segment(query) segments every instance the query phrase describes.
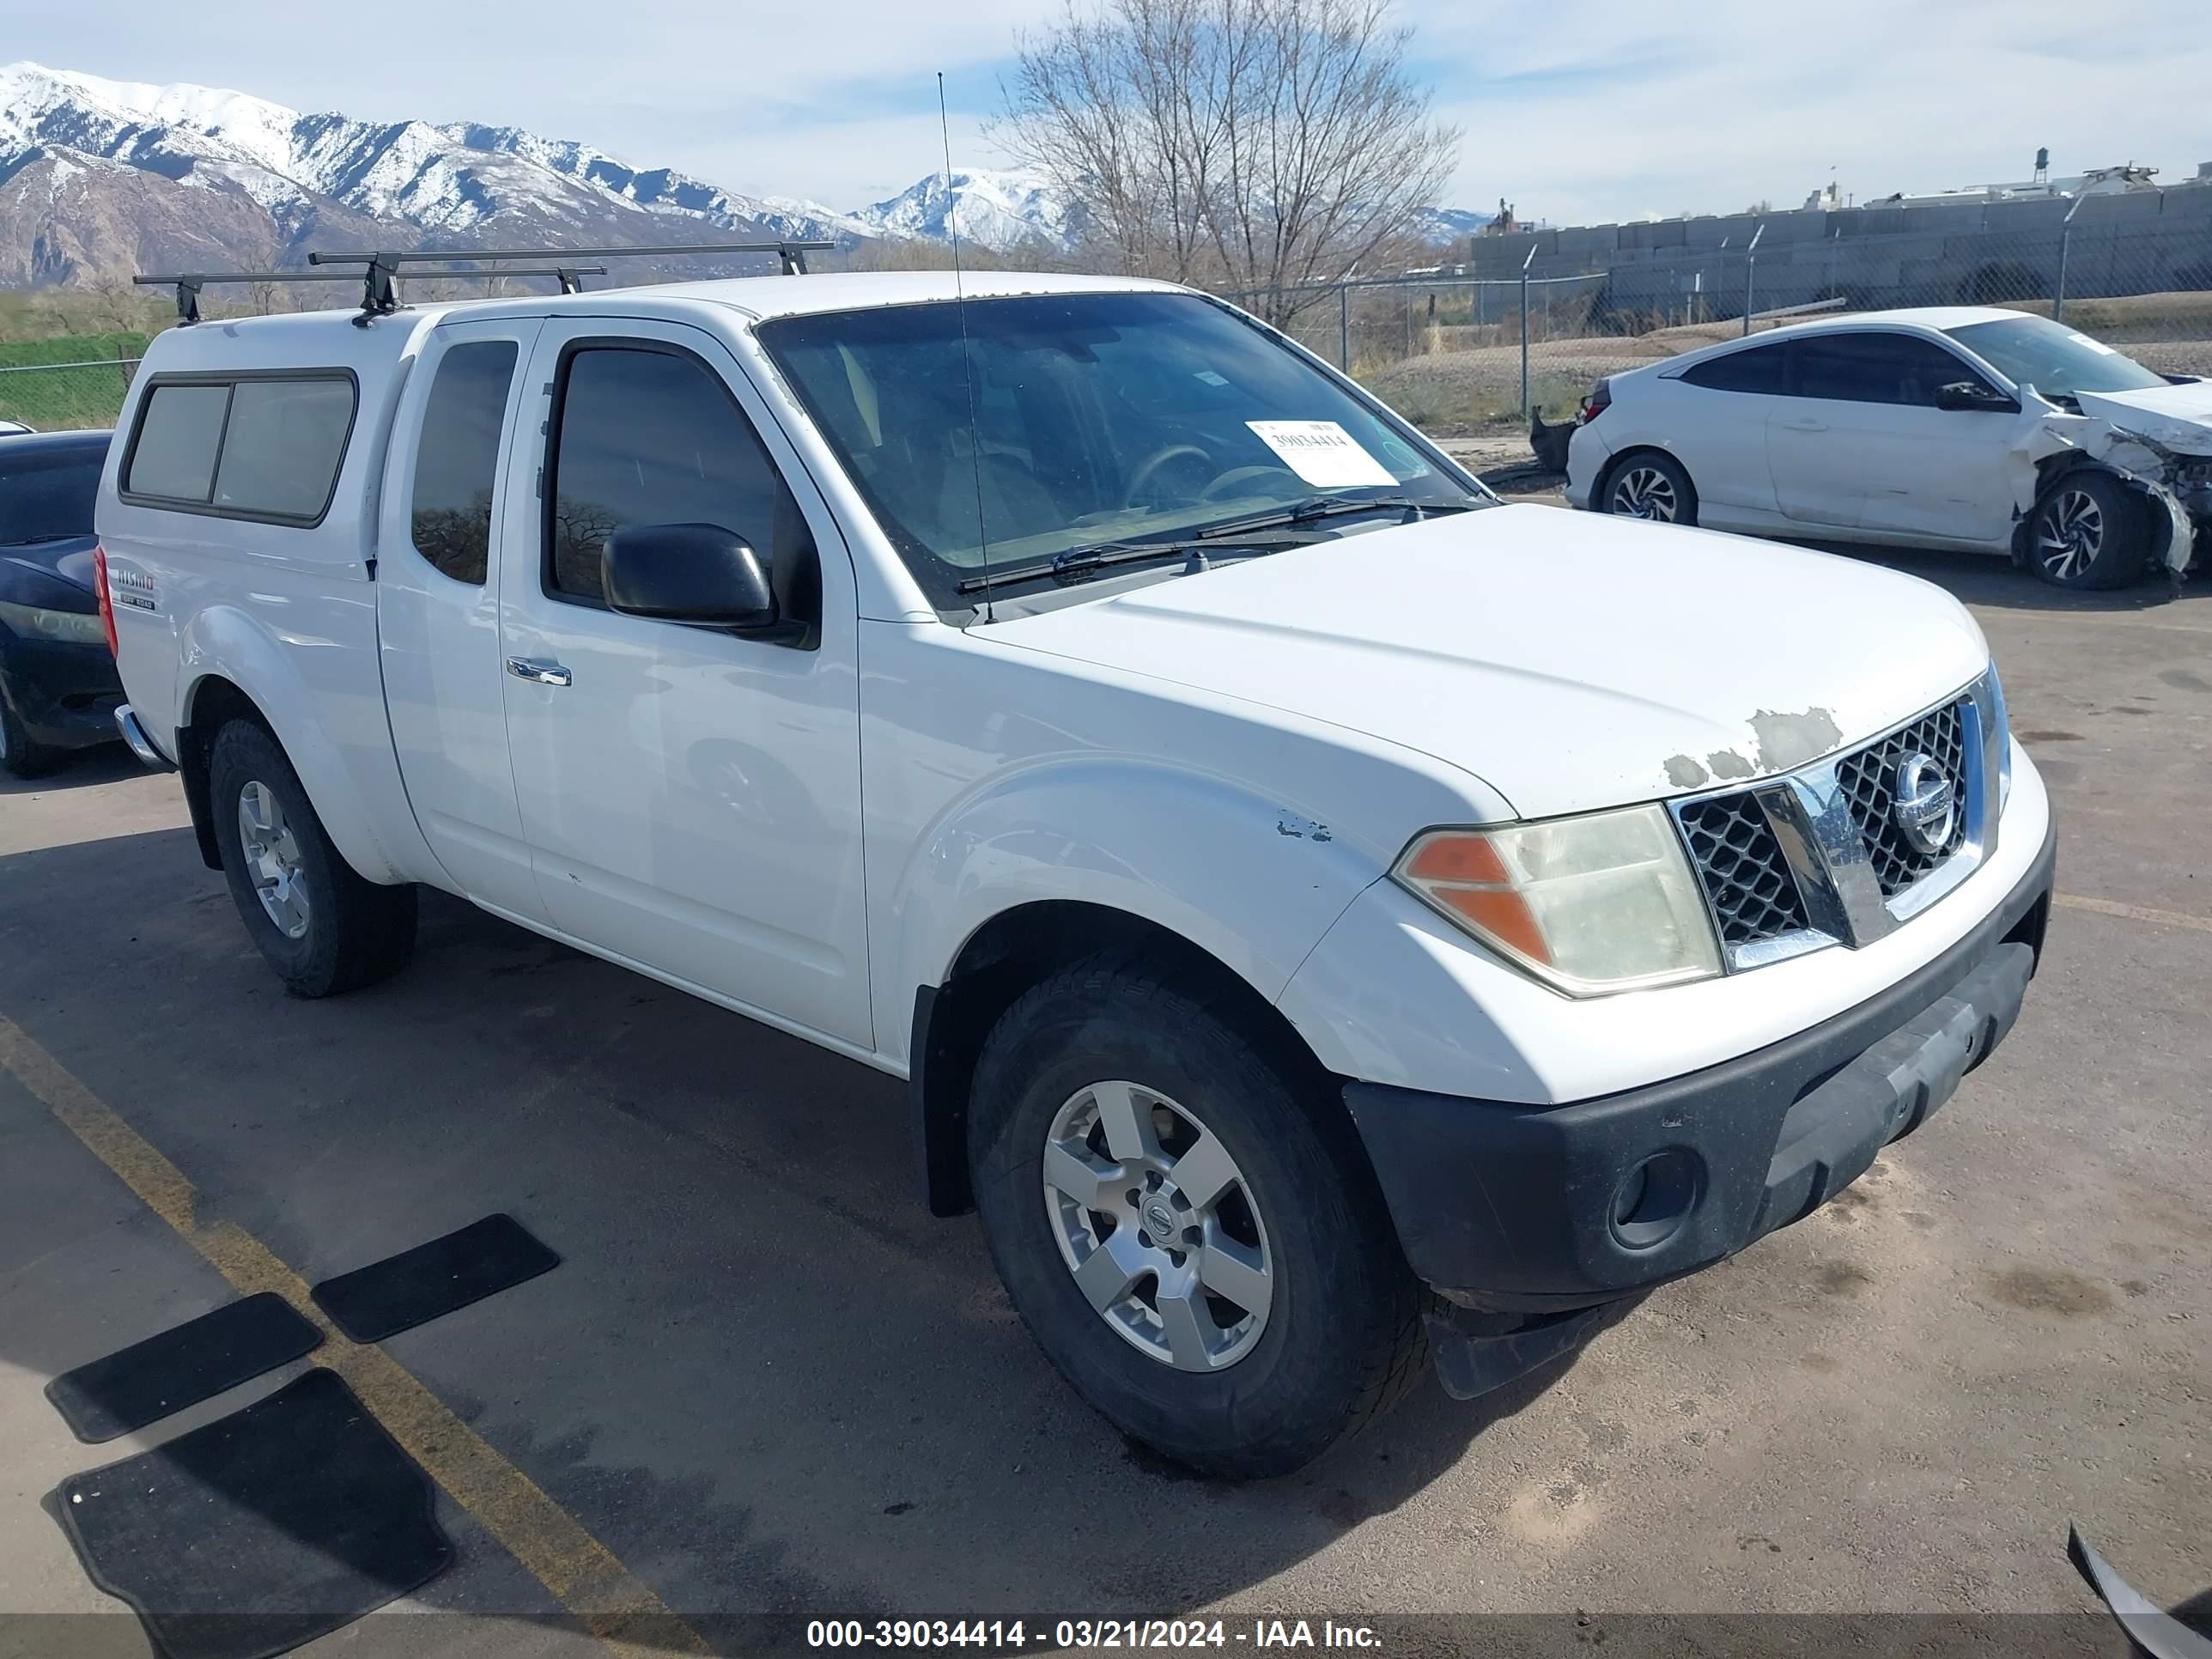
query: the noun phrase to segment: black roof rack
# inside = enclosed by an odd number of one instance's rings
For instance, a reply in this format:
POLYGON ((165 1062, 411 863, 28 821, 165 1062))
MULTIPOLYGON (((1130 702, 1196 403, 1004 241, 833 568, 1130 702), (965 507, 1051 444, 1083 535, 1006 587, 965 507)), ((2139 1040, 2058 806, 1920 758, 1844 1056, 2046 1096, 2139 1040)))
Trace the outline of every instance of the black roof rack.
MULTIPOLYGON (((328 282, 350 280, 350 273, 321 273, 271 272, 190 273, 170 276, 136 275, 132 279, 134 285, 174 287, 179 322, 185 326, 200 321, 198 301, 202 287, 210 283, 243 283, 328 282)), ((562 293, 580 293, 582 276, 605 274, 605 266, 562 265, 539 268, 478 270, 458 270, 436 274, 454 278, 505 276, 552 276, 558 279, 562 293)), ((370 285, 364 294, 362 319, 396 308, 396 301, 372 307, 375 267, 372 267, 370 285)))
MULTIPOLYGON (((675 258, 729 254, 775 254, 784 275, 805 275, 807 252, 832 250, 836 245, 830 240, 782 240, 736 243, 510 250, 473 249, 307 252, 310 266, 361 266, 363 291, 360 313, 354 320, 362 326, 400 307, 396 283, 405 265, 464 266, 425 274, 453 278, 512 276, 551 276, 559 278, 562 293, 580 292, 580 276, 605 274, 605 266, 580 266, 568 262, 573 259, 611 258, 675 258), (489 262, 548 258, 560 262, 547 267, 469 269, 489 262)), ((208 283, 290 283, 344 280, 341 275, 291 271, 259 273, 202 273, 133 276, 137 285, 175 287, 179 323, 199 321, 198 294, 208 283)))
MULTIPOLYGON (((549 256, 545 249, 495 250, 466 249, 404 252, 310 252, 307 257, 309 265, 356 264, 365 267, 362 322, 398 308, 395 283, 402 265, 542 258, 549 256)), ((807 252, 832 250, 836 244, 829 240, 783 240, 663 246, 623 246, 556 250, 558 255, 582 258, 664 258, 732 254, 775 254, 783 275, 805 275, 807 252)))

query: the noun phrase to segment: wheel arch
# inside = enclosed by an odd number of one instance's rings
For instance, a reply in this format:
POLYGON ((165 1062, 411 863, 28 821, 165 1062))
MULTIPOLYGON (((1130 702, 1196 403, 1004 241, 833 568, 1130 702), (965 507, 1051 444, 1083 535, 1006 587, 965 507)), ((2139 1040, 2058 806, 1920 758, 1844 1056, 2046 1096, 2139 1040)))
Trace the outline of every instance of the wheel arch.
POLYGON ((178 635, 177 758, 181 772, 196 749, 185 781, 204 859, 214 850, 214 816, 207 795, 206 760, 222 724, 231 718, 251 719, 269 732, 293 768, 330 839, 349 866, 366 880, 380 884, 425 880, 447 885, 416 823, 404 790, 385 707, 374 614, 365 605, 332 613, 329 649, 307 653, 278 638, 250 609, 226 602, 204 607, 185 620, 178 635))
POLYGON ((914 997, 909 1049, 908 1105, 912 1133, 928 1207, 937 1216, 957 1215, 973 1207, 967 1147, 969 1091, 982 1045, 998 1020, 1026 990, 1071 963, 1104 951, 1121 952, 1194 995, 1212 1012, 1308 1081, 1326 1082, 1330 1076, 1291 1022, 1247 979, 1209 951, 1155 921, 1109 906, 1079 900, 1041 899, 1018 904, 990 918, 968 935, 941 984, 921 986, 914 997))
POLYGON ((208 869, 221 871, 222 862, 211 806, 210 762, 216 733, 233 720, 244 720, 261 726, 282 748, 282 741, 258 705, 237 684, 221 674, 203 675, 186 690, 176 738, 178 767, 200 856, 208 869))
POLYGON ((337 746, 314 726, 307 689, 280 666, 265 677, 232 659, 206 665, 187 685, 179 702, 177 758, 201 856, 210 868, 221 868, 209 763, 221 727, 234 720, 246 720, 268 732, 294 769, 331 841, 350 867, 367 880, 387 884, 410 878, 395 866, 367 815, 366 804, 337 746))

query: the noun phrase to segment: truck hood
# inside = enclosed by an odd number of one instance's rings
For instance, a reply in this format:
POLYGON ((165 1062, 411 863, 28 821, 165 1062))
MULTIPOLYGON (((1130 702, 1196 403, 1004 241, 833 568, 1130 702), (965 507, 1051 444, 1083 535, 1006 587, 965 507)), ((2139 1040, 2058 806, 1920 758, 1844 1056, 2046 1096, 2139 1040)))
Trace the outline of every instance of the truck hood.
POLYGON ((1929 584, 1858 562, 1724 535, 1531 506, 1493 507, 1304 546, 976 630, 993 641, 1169 681, 1207 694, 1267 706, 1425 753, 1479 778, 1528 819, 1623 805, 1790 770, 1899 724, 1974 679, 1988 660, 1980 630, 1960 604, 1929 584))
POLYGON ((2200 380, 2129 392, 2074 394, 2083 414, 2104 421, 2113 427, 2145 436, 2166 447, 2185 454, 2212 457, 2212 381, 2200 380))

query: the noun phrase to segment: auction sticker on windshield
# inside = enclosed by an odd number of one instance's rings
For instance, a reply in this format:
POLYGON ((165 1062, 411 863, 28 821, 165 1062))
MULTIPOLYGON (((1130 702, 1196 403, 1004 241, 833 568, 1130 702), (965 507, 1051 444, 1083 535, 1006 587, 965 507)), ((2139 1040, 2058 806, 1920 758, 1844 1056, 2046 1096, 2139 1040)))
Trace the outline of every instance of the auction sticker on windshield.
POLYGON ((1305 483, 1324 488, 1394 485, 1399 481, 1334 421, 1252 421, 1245 424, 1305 483))

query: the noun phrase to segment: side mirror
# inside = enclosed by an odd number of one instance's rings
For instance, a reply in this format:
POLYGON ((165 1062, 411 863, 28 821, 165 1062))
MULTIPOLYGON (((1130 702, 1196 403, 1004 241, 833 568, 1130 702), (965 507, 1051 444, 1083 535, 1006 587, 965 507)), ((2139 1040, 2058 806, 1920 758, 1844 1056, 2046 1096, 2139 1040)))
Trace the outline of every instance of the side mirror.
POLYGON ((1936 402, 1938 409, 1956 411, 2019 413, 2021 406, 2015 399, 1975 381, 1960 381, 1944 385, 1937 389, 1936 402))
POLYGON ((682 523, 626 526, 608 538, 602 552, 603 585, 609 608, 629 615, 727 629, 747 638, 799 638, 805 626, 781 619, 769 576, 756 550, 733 532, 714 524, 682 523))

